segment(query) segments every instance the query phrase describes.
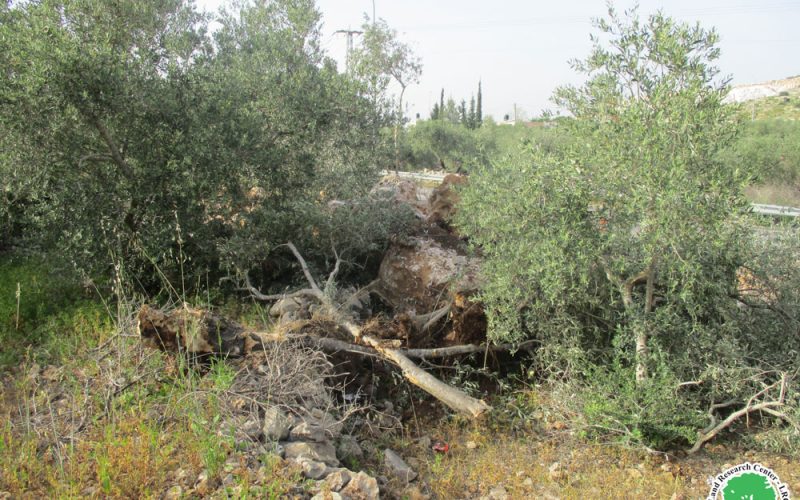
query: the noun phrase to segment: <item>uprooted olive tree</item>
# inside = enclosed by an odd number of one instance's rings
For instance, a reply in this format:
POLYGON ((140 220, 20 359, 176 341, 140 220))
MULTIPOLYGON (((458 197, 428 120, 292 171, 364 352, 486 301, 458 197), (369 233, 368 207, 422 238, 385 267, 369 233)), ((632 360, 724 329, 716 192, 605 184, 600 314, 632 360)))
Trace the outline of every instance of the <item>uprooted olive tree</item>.
POLYGON ((753 229, 742 190, 750 175, 716 161, 718 151, 730 143, 737 130, 734 109, 721 103, 728 88, 713 64, 719 54, 716 32, 680 23, 659 13, 642 20, 633 12, 621 17, 611 8, 608 18, 595 22, 599 31, 588 59, 573 64, 589 77, 583 86, 558 89, 554 100, 575 117, 566 124, 576 139, 567 150, 554 155, 528 147, 475 173, 463 194, 459 226, 484 253, 486 285, 481 296, 488 311, 491 337, 501 341, 540 340, 536 367, 541 377, 576 385, 580 394, 578 408, 592 433, 613 435, 660 448, 688 444, 695 450, 722 431, 757 418, 796 428, 798 395, 794 379, 800 346, 798 305, 793 291, 743 295, 742 275, 753 260, 752 245, 753 229), (745 317, 755 312, 777 327, 758 327, 745 317))

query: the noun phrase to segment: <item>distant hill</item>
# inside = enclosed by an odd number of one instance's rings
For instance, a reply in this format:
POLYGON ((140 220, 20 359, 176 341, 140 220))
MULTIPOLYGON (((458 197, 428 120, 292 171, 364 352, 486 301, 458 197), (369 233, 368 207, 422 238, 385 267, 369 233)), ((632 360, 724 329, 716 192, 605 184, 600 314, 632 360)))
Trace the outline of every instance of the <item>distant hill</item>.
POLYGON ((753 100, 778 96, 783 92, 790 92, 794 90, 800 89, 800 76, 796 76, 779 80, 768 81, 761 83, 737 85, 732 88, 725 100, 725 102, 741 103, 753 100))
POLYGON ((723 102, 741 104, 743 113, 747 114, 750 118, 758 120, 767 119, 781 119, 796 120, 800 119, 800 75, 783 79, 751 84, 733 86, 723 102))

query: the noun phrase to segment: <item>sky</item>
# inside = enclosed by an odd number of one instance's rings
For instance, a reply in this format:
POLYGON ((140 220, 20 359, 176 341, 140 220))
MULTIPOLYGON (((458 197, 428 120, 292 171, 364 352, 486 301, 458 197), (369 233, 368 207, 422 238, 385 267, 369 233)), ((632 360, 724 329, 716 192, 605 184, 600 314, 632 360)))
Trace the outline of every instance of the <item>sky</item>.
MULTIPOLYGON (((516 109, 519 117, 537 117, 545 110, 557 111, 549 99, 556 86, 581 83, 584 77, 570 68, 569 61, 586 57, 591 49, 590 34, 594 32, 590 19, 603 16, 607 10, 605 0, 339 0, 316 0, 323 17, 322 46, 344 71, 347 38, 335 30, 359 29, 366 13, 371 18, 374 4, 376 15, 397 31, 399 39, 411 46, 423 65, 420 81, 406 90, 407 116, 412 118, 418 113, 425 119, 444 88, 445 96, 469 101, 481 80, 484 114, 499 120, 516 109)), ((660 10, 677 19, 716 28, 720 35, 721 58, 717 62, 722 74, 731 76, 733 84, 756 83, 800 74, 800 0, 642 0, 638 2, 641 17, 660 10)), ((197 0, 201 7, 214 11, 224 0, 197 0)), ((634 6, 636 1, 618 0, 613 3, 619 11, 634 6)))

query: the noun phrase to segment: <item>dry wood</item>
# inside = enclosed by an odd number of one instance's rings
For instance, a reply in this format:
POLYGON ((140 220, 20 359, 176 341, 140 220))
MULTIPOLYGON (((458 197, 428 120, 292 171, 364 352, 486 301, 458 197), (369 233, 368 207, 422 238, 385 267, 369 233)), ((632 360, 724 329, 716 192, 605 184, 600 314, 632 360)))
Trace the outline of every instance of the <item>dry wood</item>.
POLYGON ((797 425, 789 416, 773 408, 785 405, 785 398, 787 383, 787 375, 783 373, 779 382, 767 387, 750 398, 744 407, 732 413, 726 419, 718 423, 714 414, 715 409, 726 407, 731 405, 731 401, 719 404, 712 405, 709 411, 712 421, 712 425, 699 433, 698 439, 688 453, 693 454, 700 450, 704 444, 712 439, 723 430, 729 427, 738 419, 744 416, 748 418, 751 413, 762 411, 771 415, 785 420, 796 427, 797 425), (777 399, 766 401, 762 401, 753 405, 754 399, 759 396, 764 395, 771 389, 777 386, 780 383, 780 391, 777 399))
MULTIPOLYGON (((298 250, 292 243, 288 242, 285 246, 289 248, 300 265, 310 288, 299 291, 295 293, 314 297, 327 309, 327 313, 344 329, 352 336, 355 342, 360 342, 371 347, 383 358, 397 365, 408 380, 438 399, 454 410, 476 418, 492 408, 483 401, 473 398, 460 390, 445 384, 432 375, 424 371, 414 363, 400 350, 383 342, 363 334, 361 327, 355 324, 341 314, 340 310, 320 288, 311 274, 306 262, 298 250)), ((247 286, 254 297, 260 300, 276 300, 260 293, 248 282, 247 286)), ((437 314, 444 314, 437 310, 437 314)), ((333 271, 338 268, 338 263, 333 271)))

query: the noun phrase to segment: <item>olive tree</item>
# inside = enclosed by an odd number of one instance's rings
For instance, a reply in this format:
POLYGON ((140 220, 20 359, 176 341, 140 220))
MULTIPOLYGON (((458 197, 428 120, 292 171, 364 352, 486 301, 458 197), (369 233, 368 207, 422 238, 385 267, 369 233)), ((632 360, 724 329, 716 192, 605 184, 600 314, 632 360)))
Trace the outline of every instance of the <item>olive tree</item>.
MULTIPOLYGON (((0 51, 5 76, 0 83, 0 135, 4 180, 15 184, 2 191, 25 193, 23 197, 5 195, 0 210, 9 203, 8 214, 24 212, 27 235, 35 235, 82 267, 107 264, 109 255, 135 268, 141 281, 153 280, 155 266, 174 281, 178 272, 196 275, 260 267, 273 247, 290 239, 309 244, 309 259, 331 253, 331 246, 357 248, 366 236, 353 218, 326 209, 330 200, 365 197, 377 174, 375 126, 387 123, 386 115, 360 94, 361 87, 338 71, 319 46, 320 15, 311 0, 238 3, 218 17, 219 27, 211 36, 206 17, 185 0, 107 2, 98 0, 45 0, 15 4, 0 12, 0 51), (36 185, 22 183, 37 178, 36 185)), ((365 218, 374 215, 361 204, 365 218)))
MULTIPOLYGON (((594 22, 598 30, 590 56, 573 66, 588 76, 584 86, 559 88, 554 99, 573 116, 565 125, 573 138, 565 152, 550 155, 532 146, 476 172, 464 193, 458 224, 484 255, 486 283, 482 296, 488 310, 494 340, 540 339, 539 361, 560 376, 593 375, 591 367, 605 367, 630 376, 633 403, 626 418, 639 417, 656 407, 642 403, 641 395, 649 392, 652 401, 683 401, 669 396, 681 382, 704 380, 708 389, 721 371, 741 369, 749 348, 730 319, 731 296, 736 290, 735 272, 746 256, 748 236, 740 221, 748 206, 741 193, 750 175, 719 162, 716 154, 736 136, 735 110, 721 103, 728 86, 713 64, 719 55, 717 32, 675 21, 659 12, 642 21, 634 11, 621 16, 610 7, 608 17, 594 22)), ((701 411, 692 405, 678 435, 691 435, 701 411)), ((652 418, 673 418, 660 406, 652 418)), ((679 427, 674 422, 662 424, 661 430, 679 427)))
POLYGON ((393 101, 388 92, 392 81, 399 86, 400 90, 396 100, 396 109, 393 127, 393 137, 395 156, 395 166, 399 168, 399 149, 398 140, 399 128, 404 122, 403 100, 406 89, 413 84, 418 83, 422 70, 421 62, 414 54, 410 46, 399 40, 397 32, 389 27, 383 19, 372 22, 366 20, 362 26, 363 34, 362 44, 349 55, 351 73, 363 84, 366 92, 377 106, 389 104, 393 101))

